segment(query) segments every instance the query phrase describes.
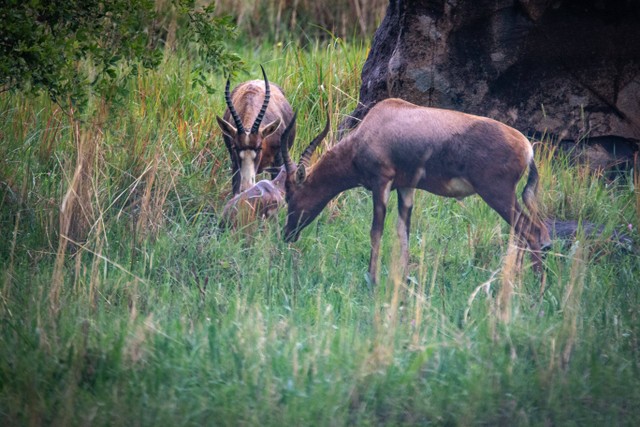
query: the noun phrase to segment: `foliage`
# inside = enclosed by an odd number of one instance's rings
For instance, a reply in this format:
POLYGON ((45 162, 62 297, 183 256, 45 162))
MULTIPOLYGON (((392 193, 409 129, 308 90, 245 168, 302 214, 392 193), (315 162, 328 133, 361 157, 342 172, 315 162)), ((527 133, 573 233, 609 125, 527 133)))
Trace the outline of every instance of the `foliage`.
POLYGON ((180 0, 179 5, 179 12, 189 20, 183 33, 184 42, 193 42, 196 46, 198 56, 201 61, 195 66, 193 71, 194 75, 193 84, 205 87, 210 94, 216 92, 207 82, 207 78, 210 72, 220 70, 226 75, 233 74, 243 62, 237 54, 227 50, 224 44, 225 40, 235 39, 237 35, 231 16, 225 15, 219 17, 215 15, 215 3, 210 4, 197 11, 195 9, 195 0, 180 0))
MULTIPOLYGON (((111 99, 125 96, 124 83, 139 72, 139 65, 144 69, 153 69, 159 65, 163 57, 164 45, 159 43, 166 34, 166 29, 158 28, 159 15, 154 0, 89 0, 29 1, 9 0, 0 4, 0 87, 3 91, 16 90, 33 94, 44 90, 57 104, 84 108, 91 93, 111 99)), ((212 6, 202 9, 198 8, 194 1, 176 0, 179 17, 186 16, 184 34, 188 34, 189 41, 197 42, 198 52, 204 53, 206 66, 202 70, 221 69, 233 69, 239 66, 239 59, 227 50, 223 42, 234 35, 233 28, 228 18, 217 18, 212 15, 212 6)))

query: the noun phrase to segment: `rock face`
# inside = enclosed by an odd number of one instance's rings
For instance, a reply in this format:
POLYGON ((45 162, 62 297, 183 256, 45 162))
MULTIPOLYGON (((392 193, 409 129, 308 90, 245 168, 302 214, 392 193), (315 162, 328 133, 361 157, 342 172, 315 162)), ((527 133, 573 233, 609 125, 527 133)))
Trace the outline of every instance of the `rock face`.
POLYGON ((588 137, 613 136, 640 141, 640 1, 628 0, 390 0, 386 15, 375 35, 369 56, 363 68, 359 107, 340 126, 342 131, 354 127, 373 104, 388 97, 399 97, 421 105, 441 107, 495 118, 526 133, 551 134, 561 139, 579 140, 588 137))

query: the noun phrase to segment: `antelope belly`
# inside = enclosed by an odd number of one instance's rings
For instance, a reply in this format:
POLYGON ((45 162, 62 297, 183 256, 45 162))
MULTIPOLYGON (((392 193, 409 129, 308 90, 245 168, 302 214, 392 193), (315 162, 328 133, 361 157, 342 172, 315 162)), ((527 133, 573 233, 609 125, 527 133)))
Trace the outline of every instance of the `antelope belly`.
POLYGON ((444 188, 447 196, 452 197, 459 199, 466 197, 475 193, 475 191, 473 187, 469 181, 463 178, 452 178, 444 184, 444 188))

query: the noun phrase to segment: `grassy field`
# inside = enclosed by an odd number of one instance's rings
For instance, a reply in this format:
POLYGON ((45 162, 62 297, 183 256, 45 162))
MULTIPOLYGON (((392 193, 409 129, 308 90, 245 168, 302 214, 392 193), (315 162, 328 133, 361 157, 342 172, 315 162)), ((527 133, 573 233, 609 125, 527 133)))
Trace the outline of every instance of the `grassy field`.
MULTIPOLYGON (((360 188, 339 196, 293 245, 282 242, 282 219, 235 233, 217 231, 217 220, 230 191, 229 162, 214 118, 225 110, 222 92, 212 95, 190 85, 191 62, 171 55, 155 74, 142 74, 128 87, 129 95, 121 106, 96 101, 85 116, 74 115, 45 100, 0 93, 0 425, 123 425, 146 426, 209 425, 634 425, 640 417, 640 260, 638 253, 610 242, 605 235, 620 227, 638 241, 640 194, 630 175, 611 183, 540 148, 537 153, 541 177, 540 206, 545 216, 604 224, 605 237, 579 236, 575 242, 556 242, 546 259, 547 279, 544 295, 531 268, 516 269, 507 225, 476 196, 461 202, 420 193, 414 209, 409 281, 394 280, 395 212, 390 210, 383 245, 380 285, 369 291, 365 279, 369 253, 370 195, 360 188)), ((292 150, 294 159, 323 125, 327 106, 334 126, 355 107, 367 45, 333 40, 301 48, 285 44, 245 46, 241 53, 256 79, 261 63, 272 80, 282 85, 299 114, 298 140, 292 150)), ((223 76, 212 76, 212 85, 223 90, 223 76)))

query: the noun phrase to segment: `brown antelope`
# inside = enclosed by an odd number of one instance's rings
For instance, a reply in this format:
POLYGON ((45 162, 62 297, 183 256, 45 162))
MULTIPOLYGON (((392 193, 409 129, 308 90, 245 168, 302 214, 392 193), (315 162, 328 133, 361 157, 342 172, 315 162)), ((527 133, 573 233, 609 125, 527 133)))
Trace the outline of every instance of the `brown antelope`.
MULTIPOLYGON (((275 215, 285 202, 285 192, 286 170, 282 167, 276 178, 272 180, 262 180, 257 183, 248 189, 238 194, 228 201, 224 207, 220 224, 222 228, 230 227, 237 228, 245 226, 249 223, 257 219, 265 220, 275 215)), ((318 137, 317 136, 303 154, 303 157, 309 159, 316 146, 324 137, 329 129, 329 122, 324 129, 318 137)), ((294 136, 291 132, 287 132, 283 139, 288 147, 292 145, 294 136)), ((290 123, 291 126, 295 126, 295 113, 290 123)), ((305 165, 308 167, 308 160, 305 165)))
MULTIPOLYGON (((257 80, 247 81, 235 87, 233 91, 229 94, 230 80, 227 79, 225 90, 225 100, 228 107, 224 114, 224 118, 216 117, 219 126, 223 134, 223 138, 231 159, 232 169, 232 186, 234 195, 249 188, 255 183, 256 175, 269 166, 282 166, 282 160, 279 144, 282 131, 278 128, 283 121, 282 129, 290 122, 293 116, 293 112, 280 87, 269 83, 264 68, 261 67, 264 81, 257 80), (249 131, 243 124, 253 123, 249 131), (268 124, 261 127, 263 120, 268 124), (232 117, 234 124, 229 123, 232 117)), ((273 172, 272 179, 277 174, 273 172)))
MULTIPOLYGON (((375 105, 364 118, 359 126, 322 156, 307 175, 311 145, 297 166, 291 160, 284 145, 282 150, 287 176, 285 185, 288 213, 284 231, 285 241, 296 241, 302 229, 309 225, 330 201, 341 192, 361 185, 373 193, 373 220, 370 233, 371 245, 369 276, 372 283, 377 283, 377 266, 387 204, 391 190, 397 190, 399 212, 397 230, 400 241, 402 268, 407 266, 410 224, 415 188, 422 189, 437 195, 461 199, 476 193, 508 223, 515 227, 515 232, 527 242, 530 247, 536 271, 542 270, 541 249, 550 244, 548 231, 537 215, 536 194, 538 183, 538 173, 533 158, 533 149, 527 138, 515 129, 491 119, 443 109, 421 107, 399 99, 386 99, 375 105), (521 196, 532 217, 523 211, 516 198, 516 186, 528 166, 530 174, 521 196)), ((284 132, 282 139, 286 140, 290 125, 284 132)))

